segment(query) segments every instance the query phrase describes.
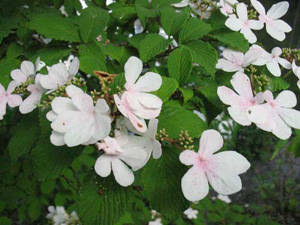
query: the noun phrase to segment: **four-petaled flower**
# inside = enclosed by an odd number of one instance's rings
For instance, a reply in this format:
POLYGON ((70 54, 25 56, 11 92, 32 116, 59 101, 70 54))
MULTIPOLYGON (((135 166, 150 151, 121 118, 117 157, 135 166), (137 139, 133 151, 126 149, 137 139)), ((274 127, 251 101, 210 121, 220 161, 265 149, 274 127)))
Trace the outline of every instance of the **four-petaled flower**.
POLYGON ((184 213, 187 217, 189 219, 197 219, 198 210, 192 208, 188 208, 188 209, 184 211, 184 213))
POLYGON ((227 16, 233 13, 234 11, 234 5, 238 4, 238 1, 236 0, 220 0, 219 4, 220 10, 223 15, 227 16))
POLYGON ((226 20, 225 25, 231 29, 232 30, 236 31, 240 31, 251 44, 256 42, 258 40, 257 39, 256 35, 252 32, 252 28, 254 30, 259 30, 263 28, 263 24, 261 21, 255 20, 249 20, 248 17, 247 6, 243 3, 238 3, 236 11, 237 11, 237 18, 236 15, 232 15, 226 20))
POLYGON ((204 198, 209 193, 209 187, 208 183, 210 183, 213 189, 219 194, 228 195, 238 192, 242 189, 242 184, 239 175, 246 172, 250 168, 250 164, 244 156, 234 151, 227 151, 213 154, 222 148, 223 144, 223 139, 219 132, 212 130, 207 130, 202 133, 200 140, 198 153, 190 150, 186 150, 180 154, 180 161, 187 166, 192 166, 184 176, 181 181, 182 189, 184 196, 190 201, 198 201, 204 198))
POLYGON ((160 113, 162 105, 162 100, 154 94, 147 93, 158 90, 162 84, 162 78, 157 74, 152 72, 148 72, 144 75, 138 79, 138 78, 142 71, 143 65, 141 60, 136 57, 130 57, 125 65, 125 77, 126 81, 125 86, 126 91, 122 94, 121 98, 116 94, 114 95, 114 99, 117 106, 120 112, 127 118, 128 118, 133 125, 138 131, 143 132, 147 130, 145 119, 152 119, 157 117, 160 113))
POLYGON ((275 4, 269 9, 267 13, 264 7, 259 1, 255 0, 251 0, 251 2, 253 6, 257 11, 260 15, 259 16, 259 20, 264 23, 266 24, 266 29, 270 36, 277 40, 282 41, 286 38, 286 34, 285 33, 292 31, 292 29, 287 23, 282 20, 279 19, 287 13, 289 7, 289 3, 286 1, 280 2, 275 4))

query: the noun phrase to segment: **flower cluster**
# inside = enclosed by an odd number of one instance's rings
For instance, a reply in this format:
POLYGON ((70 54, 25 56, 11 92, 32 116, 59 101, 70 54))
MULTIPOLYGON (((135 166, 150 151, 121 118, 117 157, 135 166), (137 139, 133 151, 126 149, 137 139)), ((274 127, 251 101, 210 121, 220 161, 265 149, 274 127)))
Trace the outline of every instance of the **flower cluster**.
POLYGON ((81 225, 81 223, 78 216, 76 212, 74 211, 70 214, 68 214, 63 206, 59 206, 53 207, 55 206, 49 206, 48 209, 49 213, 47 214, 46 218, 51 221, 51 224, 56 225, 81 225))

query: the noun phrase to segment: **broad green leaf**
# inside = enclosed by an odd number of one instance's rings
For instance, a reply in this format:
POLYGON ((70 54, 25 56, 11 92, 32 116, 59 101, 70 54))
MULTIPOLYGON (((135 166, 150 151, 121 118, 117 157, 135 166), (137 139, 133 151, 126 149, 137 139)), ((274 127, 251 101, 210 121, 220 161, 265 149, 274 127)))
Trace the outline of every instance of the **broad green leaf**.
POLYGON ((100 178, 93 183, 89 183, 84 185, 79 192, 78 203, 78 213, 81 220, 85 225, 112 225, 116 224, 121 217, 123 215, 127 208, 129 197, 130 192, 130 188, 125 188, 121 186, 111 177, 104 179, 100 178))
POLYGON ((40 201, 39 198, 33 198, 28 207, 28 212, 29 218, 33 221, 37 220, 38 219, 40 215, 42 210, 42 206, 40 201))
POLYGON ((227 17, 220 12, 220 10, 214 10, 211 15, 208 21, 211 24, 213 31, 222 29, 227 28, 225 25, 225 20, 226 22, 227 17))
POLYGON ((137 49, 139 49, 141 41, 145 38, 147 34, 143 33, 139 34, 132 36, 134 37, 128 38, 128 41, 130 44, 131 45, 137 49))
POLYGON ((191 88, 185 87, 181 87, 183 88, 179 88, 179 89, 182 93, 183 94, 184 102, 185 103, 191 99, 194 95, 193 89, 191 88))
POLYGON ((152 93, 154 94, 161 98, 164 103, 167 102, 172 95, 177 89, 178 88, 178 84, 175 79, 166 77, 165 76, 161 76, 162 78, 162 85, 159 90, 158 90, 152 93))
POLYGON ((106 69, 105 60, 105 56, 102 51, 101 47, 99 46, 95 43, 88 43, 90 44, 80 46, 79 49, 80 70, 88 74, 94 75, 93 71, 95 70, 104 71, 108 70, 106 69))
POLYGON ((101 48, 103 53, 108 56, 116 60, 121 64, 124 65, 130 56, 132 56, 131 52, 126 47, 122 46, 118 46, 111 44, 107 44, 105 45, 100 45, 101 48))
POLYGON ((211 26, 203 21, 195 18, 190 18, 183 26, 179 34, 179 42, 182 43, 198 39, 204 36, 210 32, 211 30, 211 26))
POLYGON ((55 187, 55 180, 51 180, 41 183, 41 192, 44 194, 48 194, 52 193, 55 187))
POLYGON ((180 85, 184 84, 189 78, 192 68, 193 61, 192 56, 190 50, 184 47, 180 47, 174 51, 169 55, 168 62, 168 69, 170 77, 171 77, 177 80, 180 85))
POLYGON ((181 131, 188 131, 190 137, 194 138, 198 138, 201 134, 207 127, 206 123, 202 120, 195 114, 191 111, 184 108, 180 106, 169 106, 167 107, 163 107, 163 109, 159 117, 159 130, 164 129, 165 127, 166 132, 169 136, 171 138, 179 138, 179 135, 181 131))
POLYGON ((135 7, 126 5, 125 7, 122 3, 113 3, 109 5, 109 7, 112 11, 112 16, 117 19, 121 21, 124 23, 136 16, 136 12, 135 7))
POLYGON ((0 216, 0 225, 11 225, 12 223, 11 219, 9 219, 9 218, 4 216, 0 216))
POLYGON ((82 150, 81 146, 71 148, 66 146, 58 147, 53 145, 50 141, 51 130, 50 123, 46 118, 46 112, 42 112, 39 119, 40 123, 40 133, 39 138, 35 147, 32 152, 32 160, 33 164, 34 172, 39 180, 46 180, 58 177, 71 165, 73 160, 80 154, 82 150))
POLYGON ((82 12, 79 19, 80 35, 82 39, 85 43, 95 40, 99 35, 101 31, 105 28, 108 22, 109 18, 108 12, 105 10, 99 7, 86 7, 82 12))
POLYGON ((143 25, 144 26, 145 26, 147 21, 149 18, 153 18, 157 16, 158 14, 158 10, 154 9, 153 8, 151 4, 148 0, 136 0, 135 2, 135 6, 137 14, 143 25))
POLYGON ((168 45, 168 44, 167 40, 163 37, 157 34, 149 34, 141 41, 139 51, 141 60, 144 62, 146 62, 148 61, 155 56, 165 51, 168 45))
POLYGON ((187 12, 182 12, 178 13, 173 10, 175 9, 167 8, 163 8, 161 11, 161 23, 164 30, 168 35, 173 35, 177 33, 181 28, 188 18, 189 17, 189 13, 187 12))
POLYGON ((31 61, 35 62, 35 61, 39 56, 41 61, 45 62, 47 66, 50 66, 59 62, 59 60, 62 60, 69 56, 71 52, 71 49, 69 48, 58 47, 54 48, 44 48, 40 49, 32 56, 30 58, 31 61))
POLYGON ((34 16, 31 21, 27 23, 28 27, 31 29, 35 30, 40 34, 44 35, 45 37, 60 40, 75 42, 80 42, 80 39, 78 29, 75 25, 71 19, 65 18, 56 14, 40 14, 35 16, 34 16))
POLYGON ((180 163, 179 158, 179 149, 164 147, 162 157, 156 160, 151 159, 144 169, 142 173, 142 181, 144 185, 144 192, 146 197, 149 201, 152 208, 158 211, 168 218, 173 219, 181 216, 184 210, 188 208, 189 203, 184 197, 181 188, 181 179, 187 170, 187 167, 180 163))
POLYGON ((11 80, 10 73, 13 69, 18 69, 19 63, 19 61, 15 59, 2 59, 0 62, 0 83, 6 88, 11 80))
POLYGON ((195 62, 202 66, 210 75, 214 76, 214 75, 216 71, 216 67, 215 69, 218 59, 218 53, 215 48, 212 47, 209 43, 199 40, 195 41, 193 41, 186 44, 187 47, 191 50, 194 61, 195 62))
POLYGON ((13 129, 12 131, 12 135, 13 135, 9 143, 8 148, 10 154, 12 158, 12 159, 16 160, 19 157, 25 154, 29 153, 29 151, 33 148, 35 143, 37 140, 39 132, 39 124, 37 118, 38 118, 38 114, 34 111, 27 115, 22 115, 19 122, 13 129))
POLYGON ((6 54, 7 58, 16 58, 22 54, 23 50, 23 49, 20 45, 16 43, 12 43, 7 49, 7 50, 6 54))
POLYGON ((290 84, 285 80, 281 77, 277 77, 272 76, 268 77, 270 80, 270 87, 271 91, 275 92, 288 89, 290 86, 290 84))
POLYGON ((249 42, 245 39, 244 35, 239 32, 229 31, 231 30, 225 29, 224 30, 220 30, 210 33, 209 36, 225 44, 230 46, 231 48, 236 49, 242 52, 245 52, 249 50, 249 42))
POLYGON ((109 85, 109 87, 111 90, 110 94, 116 94, 120 89, 123 90, 124 88, 125 82, 126 84, 125 77, 124 73, 120 73, 122 74, 118 74, 114 79, 111 85, 109 85))

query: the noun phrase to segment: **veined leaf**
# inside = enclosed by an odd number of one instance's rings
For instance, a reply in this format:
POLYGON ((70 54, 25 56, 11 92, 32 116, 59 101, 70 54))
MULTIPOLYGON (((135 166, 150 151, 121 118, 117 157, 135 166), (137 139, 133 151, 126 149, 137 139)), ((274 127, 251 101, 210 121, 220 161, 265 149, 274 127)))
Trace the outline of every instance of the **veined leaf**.
POLYGON ((195 18, 190 18, 184 25, 181 30, 179 34, 179 42, 182 43, 198 39, 209 33, 211 30, 211 26, 203 21, 195 18))
POLYGON ((144 62, 146 62, 148 61, 155 56, 165 51, 168 45, 168 43, 166 39, 161 36, 157 34, 149 34, 141 41, 139 51, 141 60, 144 62))
POLYGON ((161 11, 161 23, 164 30, 168 35, 172 35, 176 34, 187 20, 189 16, 189 14, 188 12, 184 12, 176 13, 173 9, 169 8, 163 8, 161 11))
POLYGON ((154 94, 161 98, 164 103, 167 102, 172 95, 176 90, 178 88, 178 84, 175 79, 162 76, 162 85, 159 90, 158 90, 152 93, 154 94))

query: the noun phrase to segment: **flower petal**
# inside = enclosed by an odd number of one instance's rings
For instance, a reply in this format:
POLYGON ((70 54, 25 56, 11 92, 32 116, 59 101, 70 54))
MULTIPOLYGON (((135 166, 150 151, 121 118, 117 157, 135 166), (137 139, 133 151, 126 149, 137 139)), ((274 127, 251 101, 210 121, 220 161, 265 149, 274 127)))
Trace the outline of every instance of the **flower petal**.
POLYGON ((161 87, 162 83, 162 79, 160 75, 156 73, 152 72, 147 72, 145 75, 141 76, 134 86, 133 87, 135 91, 144 92, 152 92, 157 90, 161 87))
POLYGON ((19 109, 22 114, 26 114, 32 112, 36 107, 37 109, 37 104, 39 103, 42 96, 42 93, 33 93, 27 97, 22 103, 19 108, 19 109))
POLYGON ((242 26, 242 21, 239 19, 231 17, 230 17, 226 20, 225 24, 227 27, 234 31, 238 31, 241 30, 242 26))
POLYGON ((220 99, 224 104, 232 106, 239 106, 241 101, 241 97, 238 95, 232 90, 224 86, 220 86, 222 87, 218 87, 217 92, 218 95, 220 99))
POLYGON ((252 44, 256 42, 257 41, 257 37, 256 36, 252 31, 251 29, 247 27, 243 27, 240 32, 244 35, 244 36, 249 42, 250 43, 252 44))
POLYGON ((288 10, 289 6, 289 3, 287 1, 283 1, 273 5, 272 6, 268 11, 267 14, 267 16, 271 16, 270 17, 275 20, 276 19, 280 18, 286 14, 288 10))
POLYGON ((292 67, 291 63, 287 60, 282 58, 278 58, 278 61, 280 65, 286 69, 292 69, 292 67))
POLYGON ((159 159, 161 157, 162 153, 162 147, 160 142, 158 141, 154 141, 153 152, 153 158, 155 159, 159 159))
POLYGON ((153 109, 161 108, 163 103, 161 99, 155 95, 148 93, 141 93, 136 95, 137 100, 145 107, 153 109))
POLYGON ((95 107, 95 112, 99 114, 102 114, 109 115, 110 108, 109 107, 104 99, 98 99, 96 104, 95 107))
POLYGON ((278 62, 275 60, 273 60, 267 63, 267 67, 270 72, 271 73, 275 76, 277 77, 281 76, 281 72, 278 62))
POLYGON ((266 30, 269 35, 275 39, 279 41, 283 41, 286 37, 285 33, 277 28, 277 27, 271 24, 267 23, 266 26, 266 30))
POLYGON ((20 84, 23 83, 27 81, 27 76, 23 74, 23 72, 19 69, 14 69, 16 70, 12 70, 10 74, 13 80, 17 81, 19 85, 20 84))
POLYGON ((298 111, 294 109, 282 108, 280 112, 280 116, 284 121, 286 123, 291 127, 295 128, 296 129, 300 129, 300 111, 298 111))
POLYGON ((59 114, 63 112, 72 111, 77 111, 77 109, 73 104, 71 99, 64 97, 57 97, 52 101, 51 106, 53 111, 57 114, 59 114))
POLYGON ((231 83, 237 93, 242 97, 246 97, 247 99, 251 99, 253 98, 253 94, 250 80, 248 76, 243 73, 237 72, 239 73, 234 74, 231 80, 231 83))
POLYGON ((265 15, 266 13, 264 6, 258 1, 256 0, 251 0, 251 3, 252 5, 255 9, 260 15, 265 15))
POLYGON ((218 131, 214 130, 207 130, 203 132, 201 136, 199 146, 199 150, 198 154, 204 156, 212 155, 215 152, 221 149, 223 145, 223 139, 221 135, 218 131))
POLYGON ((193 165, 196 163, 198 156, 199 155, 195 152, 191 150, 186 150, 184 151, 180 154, 179 159, 181 163, 188 166, 193 165))
POLYGON ((60 63, 53 65, 49 70, 49 71, 48 75, 50 79, 58 85, 60 86, 65 84, 68 80, 68 76, 69 76, 66 66, 64 63, 60 63))
POLYGON ((281 107, 292 108, 296 106, 297 104, 297 100, 296 96, 292 91, 286 90, 284 91, 283 91, 277 96, 275 100, 281 107))
POLYGON ((96 161, 94 168, 97 174, 102 177, 106 177, 110 175, 111 171, 111 165, 112 157, 105 154, 104 154, 100 156, 96 161))
POLYGON ((76 108, 80 110, 81 111, 83 111, 91 113, 94 111, 94 106, 92 97, 90 95, 83 93, 85 94, 78 94, 73 96, 72 98, 72 102, 76 108))
POLYGON ((52 132, 50 138, 51 143, 56 146, 62 146, 66 144, 64 140, 64 134, 53 131, 52 132))
POLYGON ((247 116, 246 111, 247 110, 239 107, 230 107, 229 106, 228 111, 233 120, 238 123, 244 126, 248 126, 251 125, 251 122, 247 116))
POLYGON ((87 142, 91 137, 92 123, 87 122, 83 124, 82 124, 79 126, 75 126, 71 129, 67 131, 64 137, 66 145, 69 147, 73 147, 85 143, 83 142, 87 142))
POLYGON ((124 68, 125 74, 126 84, 126 88, 133 86, 136 81, 141 73, 143 68, 143 64, 141 60, 138 58, 133 56, 128 59, 128 60, 125 64, 124 68))
POLYGON ((113 160, 112 161, 112 168, 116 181, 122 186, 126 187, 131 185, 134 181, 134 176, 132 170, 131 170, 120 160, 116 158, 113 160))
POLYGON ((237 14, 238 16, 241 20, 246 21, 248 20, 248 15, 247 6, 243 3, 239 3, 237 6, 237 10, 236 8, 237 14))
POLYGON ((78 72, 79 68, 79 61, 77 57, 75 57, 72 61, 69 67, 69 73, 71 76, 75 76, 78 72))
POLYGON ((204 172, 201 168, 194 166, 188 170, 186 174, 182 177, 181 184, 182 190, 185 197, 187 199, 190 201, 198 201, 206 197, 209 191, 208 181, 206 176, 204 172))
POLYGON ((92 137, 96 139, 96 140, 100 140, 108 136, 110 132, 111 128, 111 120, 108 116, 104 116, 100 114, 96 114, 95 119, 96 117, 94 124, 93 123, 92 133, 92 137))
POLYGON ((137 116, 130 112, 127 112, 128 116, 128 118, 134 127, 140 132, 145 132, 147 130, 147 126, 144 119, 140 118, 137 117, 137 116))
POLYGON ((264 23, 260 21, 256 20, 249 20, 248 23, 249 27, 254 30, 259 30, 263 29, 264 25, 264 23))
POLYGON ((29 75, 33 75, 35 74, 35 70, 34 65, 32 62, 28 61, 23 61, 21 64, 21 70, 26 77, 31 76, 29 75))
POLYGON ((13 108, 20 105, 22 103, 22 99, 21 96, 13 94, 14 95, 10 95, 7 100, 8 105, 12 108, 13 108))
POLYGON ((82 94, 84 93, 82 89, 78 87, 77 87, 74 85, 70 85, 66 87, 66 92, 68 96, 72 98, 76 95, 78 94, 82 94))

